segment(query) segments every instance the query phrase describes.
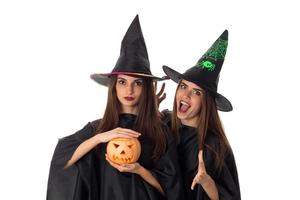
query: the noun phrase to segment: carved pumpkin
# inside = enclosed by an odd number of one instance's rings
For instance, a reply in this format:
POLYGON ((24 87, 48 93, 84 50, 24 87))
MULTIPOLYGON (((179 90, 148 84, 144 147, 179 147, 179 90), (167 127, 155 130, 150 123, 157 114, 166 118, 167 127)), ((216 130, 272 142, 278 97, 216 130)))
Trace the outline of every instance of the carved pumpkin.
POLYGON ((139 141, 135 138, 116 138, 111 140, 110 140, 108 144, 107 145, 107 149, 106 149, 109 159, 115 163, 120 164, 124 164, 133 163, 137 161, 140 155, 141 151, 141 146, 139 141))

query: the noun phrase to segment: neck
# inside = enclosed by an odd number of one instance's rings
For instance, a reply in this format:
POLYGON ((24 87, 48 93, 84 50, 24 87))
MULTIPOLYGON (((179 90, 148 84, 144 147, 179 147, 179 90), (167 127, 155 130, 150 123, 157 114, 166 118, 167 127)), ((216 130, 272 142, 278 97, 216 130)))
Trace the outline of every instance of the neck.
POLYGON ((196 128, 198 127, 198 118, 195 118, 191 119, 182 119, 181 122, 182 124, 188 126, 196 128))
POLYGON ((127 113, 137 115, 137 110, 138 110, 137 106, 133 107, 128 107, 130 106, 126 107, 128 106, 123 106, 122 109, 122 113, 127 113))

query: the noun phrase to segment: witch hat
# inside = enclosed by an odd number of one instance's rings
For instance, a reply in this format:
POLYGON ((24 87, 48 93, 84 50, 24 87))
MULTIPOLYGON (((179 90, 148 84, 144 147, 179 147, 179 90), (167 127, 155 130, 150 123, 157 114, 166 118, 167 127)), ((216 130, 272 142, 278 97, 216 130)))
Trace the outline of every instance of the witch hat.
POLYGON ((228 32, 226 29, 221 35, 207 51, 198 61, 195 66, 192 67, 182 74, 166 66, 162 66, 164 71, 169 78, 178 83, 182 79, 193 82, 200 87, 204 89, 211 95, 214 97, 217 105, 217 109, 221 111, 230 111, 233 109, 231 104, 229 100, 222 95, 217 92, 217 88, 219 79, 219 74, 221 70, 224 61, 228 43, 228 32))
POLYGON ((164 80, 164 79, 152 75, 150 69, 150 65, 147 51, 146 46, 142 32, 138 16, 137 14, 127 31, 122 41, 120 55, 114 68, 111 73, 91 74, 91 78, 100 84, 108 86, 110 75, 116 75, 121 74, 139 76, 151 78, 157 80, 164 80))

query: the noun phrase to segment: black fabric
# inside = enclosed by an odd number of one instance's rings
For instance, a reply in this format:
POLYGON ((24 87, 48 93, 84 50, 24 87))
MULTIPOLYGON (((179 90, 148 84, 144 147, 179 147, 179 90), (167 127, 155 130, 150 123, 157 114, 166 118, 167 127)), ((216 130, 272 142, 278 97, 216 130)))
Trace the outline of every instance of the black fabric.
MULTIPOLYGON (((157 81, 164 80, 164 78, 157 77, 152 75, 150 69, 150 64, 149 60, 146 46, 144 38, 142 32, 140 24, 138 15, 137 14, 129 27, 122 41, 121 46, 120 55, 116 63, 114 68, 111 73, 99 74, 91 74, 91 78, 100 84, 107 86, 109 81, 109 76, 113 74, 118 72, 122 72, 122 74, 131 73, 136 73, 136 75, 148 77, 153 79, 157 81)), ((130 74, 133 75, 135 74, 130 74)))
POLYGON ((127 31, 122 41, 120 53, 120 55, 115 66, 115 67, 112 72, 118 72, 116 71, 127 72, 138 72, 147 74, 151 74, 150 69, 150 64, 146 47, 139 20, 138 15, 134 18, 134 19, 127 31), (140 69, 136 69, 137 67, 141 67, 140 69), (135 70, 139 70, 140 71, 135 71, 135 70))
MULTIPOLYGON (((182 177, 183 181, 185 197, 186 200, 198 200, 209 199, 209 198, 203 189, 201 185, 197 184, 194 190, 190 190, 193 179, 197 173, 198 165, 198 153, 199 153, 197 132, 195 128, 183 125, 179 129, 178 155, 182 177)), ((235 163, 234 157, 232 152, 230 150, 226 155, 224 164, 220 172, 217 171, 215 167, 215 153, 211 149, 206 147, 208 145, 214 149, 217 149, 218 139, 212 132, 208 131, 204 149, 204 161, 207 172, 212 178, 215 182, 218 189, 219 197, 220 200, 237 200, 241 199, 240 194, 239 184, 237 170, 235 163)), ((165 122, 170 126, 171 120, 171 112, 165 109, 163 112, 165 122)))
POLYGON ((219 80, 219 76, 225 57, 227 49, 228 39, 228 32, 229 31, 225 30, 214 43, 207 51, 198 61, 195 65, 187 70, 182 74, 178 72, 167 66, 163 66, 163 70, 168 77, 177 83, 183 79, 194 83, 200 87, 204 89, 211 95, 215 98, 217 105, 217 109, 221 111, 231 111, 233 108, 229 100, 222 95, 217 92, 217 89, 219 80))
MULTIPOLYGON (((66 170, 62 168, 70 158, 78 146, 87 139, 94 136, 94 133, 99 123, 99 120, 89 123, 81 130, 72 135, 59 140, 52 159, 48 183, 47 198, 49 200, 115 200, 136 200, 140 199, 151 200, 166 199, 157 190, 142 179, 139 175, 131 173, 121 173, 111 166, 105 159, 106 143, 100 145, 100 150, 95 148, 85 155, 72 166, 66 170)), ((182 188, 178 173, 180 171, 177 161, 177 152, 175 143, 168 133, 165 134, 168 139, 168 147, 165 153, 157 163, 153 163, 150 159, 153 151, 153 145, 151 141, 143 135, 138 138, 142 148, 141 155, 138 161, 142 166, 149 170, 157 178, 169 199, 182 199, 182 188)), ((120 118, 119 127, 134 129, 135 116, 130 114, 121 114, 120 118)))

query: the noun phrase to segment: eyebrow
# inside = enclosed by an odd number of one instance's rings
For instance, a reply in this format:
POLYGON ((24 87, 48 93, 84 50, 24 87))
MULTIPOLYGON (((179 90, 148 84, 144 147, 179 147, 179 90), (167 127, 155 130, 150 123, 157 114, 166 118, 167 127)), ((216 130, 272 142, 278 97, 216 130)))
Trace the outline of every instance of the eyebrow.
POLYGON ((188 86, 188 85, 182 82, 180 82, 179 86, 182 85, 186 86, 187 88, 188 86))
POLYGON ((194 91, 204 92, 203 91, 202 89, 193 88, 194 91))
MULTIPOLYGON (((201 88, 202 89, 196 88, 192 88, 193 90, 203 92, 203 89, 201 88)), ((179 84, 182 84, 187 87, 188 87, 188 85, 182 82, 179 84)))

